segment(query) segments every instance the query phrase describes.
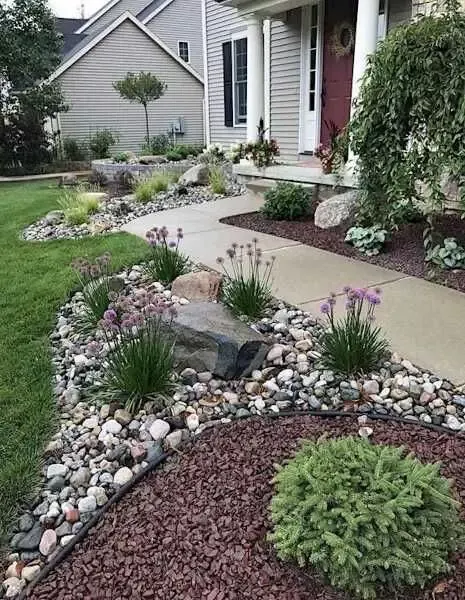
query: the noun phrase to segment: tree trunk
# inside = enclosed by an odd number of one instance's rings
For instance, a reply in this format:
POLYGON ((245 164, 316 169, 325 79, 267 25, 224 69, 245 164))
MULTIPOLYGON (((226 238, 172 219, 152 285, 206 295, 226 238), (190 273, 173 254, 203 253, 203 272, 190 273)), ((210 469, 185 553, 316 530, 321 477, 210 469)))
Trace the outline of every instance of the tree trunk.
POLYGON ((146 123, 146 135, 147 143, 151 142, 150 141, 149 123, 149 119, 147 107, 147 104, 144 103, 143 105, 144 107, 146 123))

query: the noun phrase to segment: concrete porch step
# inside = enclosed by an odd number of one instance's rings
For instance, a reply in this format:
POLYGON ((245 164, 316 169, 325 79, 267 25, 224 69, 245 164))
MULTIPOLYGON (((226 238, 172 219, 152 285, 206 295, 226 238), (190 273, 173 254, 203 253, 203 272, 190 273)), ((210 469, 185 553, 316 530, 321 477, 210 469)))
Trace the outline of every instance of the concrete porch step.
MULTIPOLYGON (((271 179, 251 179, 245 183, 247 189, 252 197, 262 200, 264 199, 264 194, 270 189, 275 188, 279 181, 271 179)), ((300 183, 301 186, 307 189, 313 193, 317 192, 316 191, 316 187, 314 184, 306 183, 300 183)))

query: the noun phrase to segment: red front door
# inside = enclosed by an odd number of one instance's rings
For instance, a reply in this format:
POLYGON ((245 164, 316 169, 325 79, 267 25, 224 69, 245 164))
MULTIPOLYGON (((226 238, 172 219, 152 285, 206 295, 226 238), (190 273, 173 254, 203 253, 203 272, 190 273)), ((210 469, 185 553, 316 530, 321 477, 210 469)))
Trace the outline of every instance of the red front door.
POLYGON ((335 124, 340 130, 348 123, 350 116, 354 41, 358 0, 326 0, 325 5, 324 39, 323 46, 323 74, 322 97, 321 142, 325 145, 329 143, 331 131, 335 124))

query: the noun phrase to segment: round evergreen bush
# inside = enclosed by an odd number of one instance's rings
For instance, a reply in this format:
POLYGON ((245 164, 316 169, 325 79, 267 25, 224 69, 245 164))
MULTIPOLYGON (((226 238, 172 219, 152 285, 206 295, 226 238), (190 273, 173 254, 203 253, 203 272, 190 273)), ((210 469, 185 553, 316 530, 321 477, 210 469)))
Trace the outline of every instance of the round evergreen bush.
POLYGON ((425 585, 431 578, 449 571, 448 557, 463 541, 463 531, 459 516, 459 503, 453 499, 450 482, 440 475, 439 464, 423 464, 412 455, 406 455, 404 449, 371 444, 363 439, 346 438, 318 443, 307 442, 293 459, 280 469, 275 479, 276 493, 271 503, 271 513, 274 529, 270 536, 281 559, 297 561, 300 567, 312 566, 326 575, 332 585, 366 599, 375 598, 378 590, 384 587, 393 590, 405 585, 425 585))
POLYGON ((265 194, 265 202, 261 212, 269 219, 282 220, 292 220, 300 218, 310 214, 311 210, 311 194, 307 189, 300 185, 295 185, 291 183, 282 182, 277 184, 274 188, 267 190, 265 194))

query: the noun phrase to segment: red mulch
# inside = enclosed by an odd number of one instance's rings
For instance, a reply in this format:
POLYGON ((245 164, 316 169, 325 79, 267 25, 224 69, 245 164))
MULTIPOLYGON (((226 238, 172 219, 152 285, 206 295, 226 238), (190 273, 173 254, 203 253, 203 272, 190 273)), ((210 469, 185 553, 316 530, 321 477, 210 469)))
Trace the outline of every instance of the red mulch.
MULTIPOLYGON (((347 600, 347 596, 323 583, 316 574, 279 561, 265 536, 269 528, 268 507, 273 491, 271 482, 275 465, 292 455, 302 437, 316 439, 324 433, 332 437, 357 433, 357 423, 353 418, 325 419, 306 417, 295 417, 276 420, 252 419, 208 430, 188 452, 170 461, 163 469, 152 474, 109 511, 96 529, 31 595, 34 600, 149 599, 158 600, 347 600)), ((455 478, 459 496, 465 502, 465 438, 430 431, 412 424, 374 422, 374 442, 405 445, 424 461, 443 461, 443 475, 455 478)), ((448 579, 445 591, 436 595, 436 600, 456 600, 465 598, 465 552, 456 557, 457 570, 448 579)), ((410 591, 398 596, 398 600, 418 600, 433 597, 430 591, 410 591)))
MULTIPOLYGON (((411 223, 403 225, 392 236, 391 240, 386 244, 385 249, 379 256, 367 257, 350 245, 344 242, 347 227, 338 227, 325 230, 319 228, 314 225, 313 220, 308 218, 292 222, 271 220, 267 219, 260 213, 249 213, 230 217, 220 220, 224 223, 264 233, 276 235, 355 259, 368 262, 386 268, 399 271, 414 276, 427 279, 431 279, 427 272, 432 268, 424 262, 423 231, 425 227, 425 223, 411 223)), ((454 215, 447 215, 437 220, 437 232, 444 237, 456 237, 465 247, 465 221, 454 215)), ((465 292, 465 270, 449 271, 438 271, 432 281, 465 292)))

